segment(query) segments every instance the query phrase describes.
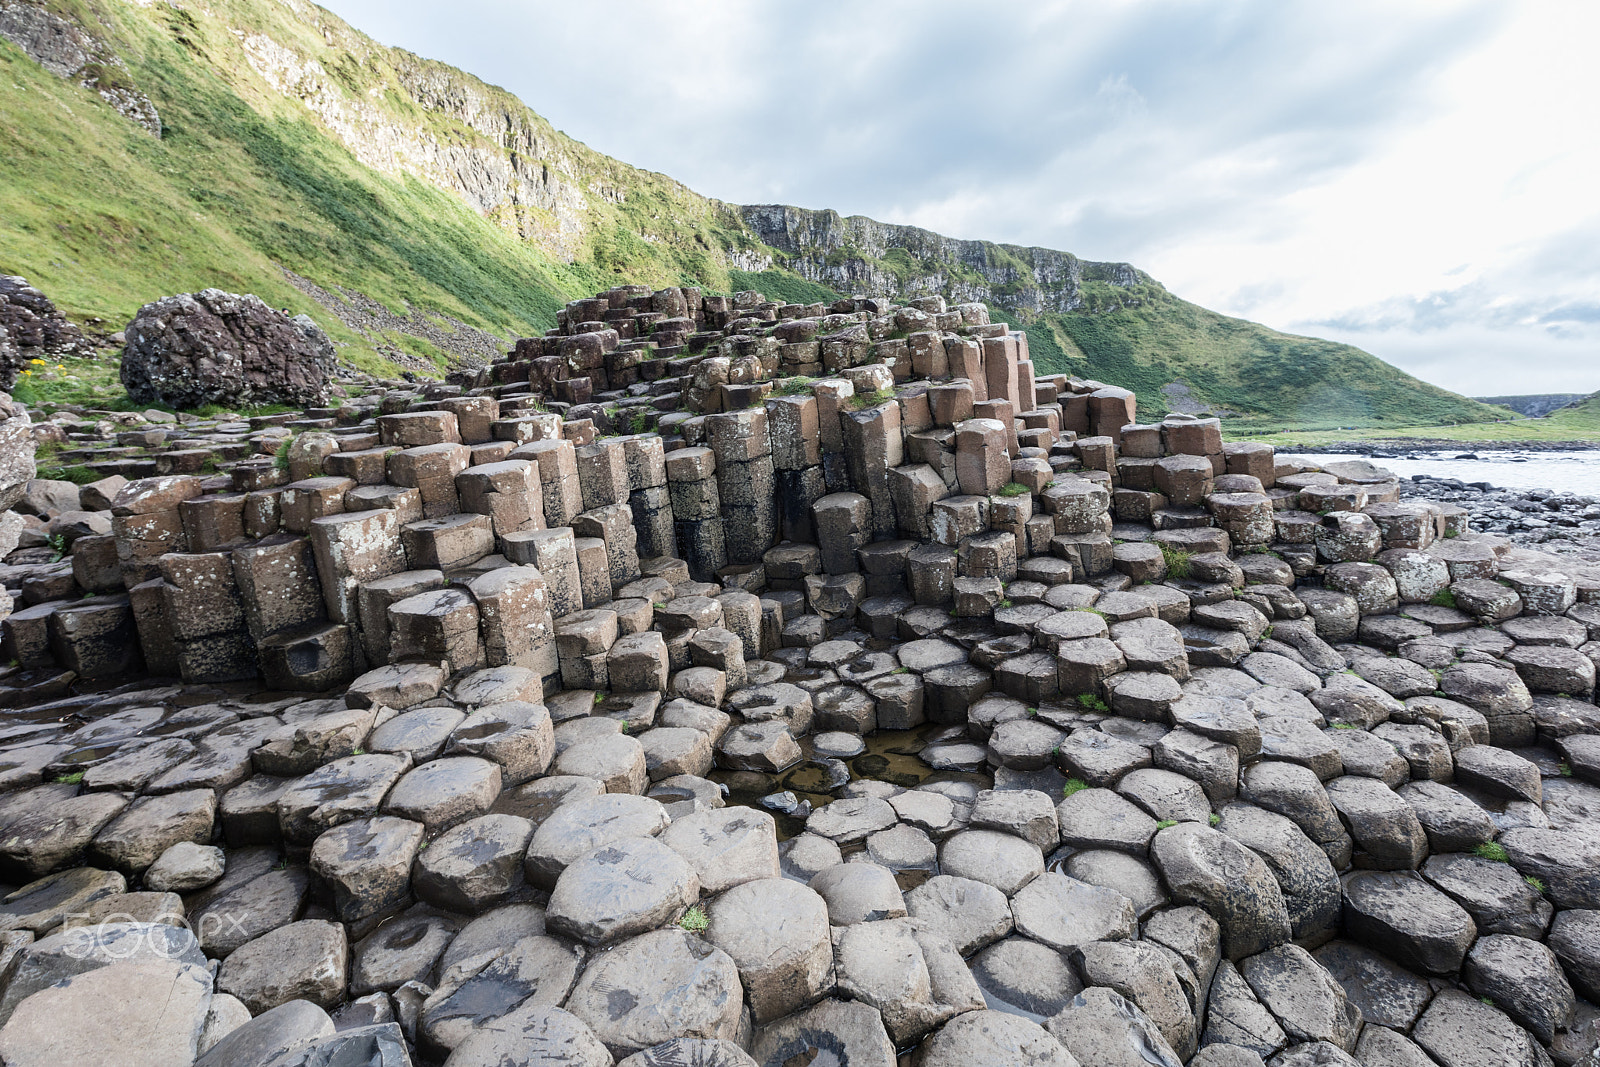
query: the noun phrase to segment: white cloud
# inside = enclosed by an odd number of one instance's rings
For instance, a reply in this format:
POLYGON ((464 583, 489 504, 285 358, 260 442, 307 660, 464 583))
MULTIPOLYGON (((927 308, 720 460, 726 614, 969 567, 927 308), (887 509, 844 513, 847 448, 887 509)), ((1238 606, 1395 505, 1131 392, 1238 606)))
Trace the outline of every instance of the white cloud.
POLYGON ((1435 383, 1467 393, 1600 390, 1600 219, 1591 190, 1600 166, 1600 65, 1591 61, 1600 8, 1583 0, 1486 0, 1285 4, 1278 0, 1058 0, 1054 2, 802 4, 596 0, 579 4, 462 0, 446 5, 374 0, 333 0, 333 9, 379 39, 455 64, 513 91, 568 133, 629 163, 668 173, 704 193, 737 203, 787 202, 926 226, 949 234, 1063 248, 1091 258, 1133 261, 1188 299, 1281 328, 1349 340, 1435 383))

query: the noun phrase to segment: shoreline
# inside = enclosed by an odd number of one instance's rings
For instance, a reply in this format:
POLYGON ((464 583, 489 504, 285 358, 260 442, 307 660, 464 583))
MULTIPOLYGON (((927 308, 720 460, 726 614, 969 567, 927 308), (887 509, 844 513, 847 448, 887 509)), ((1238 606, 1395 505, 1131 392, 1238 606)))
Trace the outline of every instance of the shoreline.
POLYGON ((1314 445, 1274 444, 1280 451, 1309 455, 1339 453, 1379 454, 1394 458, 1405 458, 1416 454, 1450 450, 1465 452, 1511 451, 1541 452, 1600 451, 1600 440, 1546 441, 1465 441, 1453 439, 1427 439, 1403 438, 1392 439, 1353 440, 1314 445))

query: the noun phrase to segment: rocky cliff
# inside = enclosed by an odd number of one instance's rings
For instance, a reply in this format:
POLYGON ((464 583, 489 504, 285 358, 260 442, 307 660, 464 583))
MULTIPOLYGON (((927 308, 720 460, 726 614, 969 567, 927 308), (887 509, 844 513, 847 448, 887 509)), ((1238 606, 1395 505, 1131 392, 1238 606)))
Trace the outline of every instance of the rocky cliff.
POLYGON ((157 108, 141 90, 130 81, 126 65, 96 31, 97 27, 85 24, 80 18, 52 11, 46 4, 24 0, 0 0, 0 36, 16 45, 57 78, 72 81, 96 93, 119 114, 159 137, 162 126, 157 108))
POLYGON ((809 279, 843 292, 862 292, 906 298, 939 294, 957 303, 979 301, 1021 312, 1074 312, 1086 307, 1086 287, 1099 285, 1125 291, 1117 306, 1131 306, 1139 300, 1134 287, 1156 283, 1129 264, 1085 261, 1067 252, 973 240, 957 240, 917 227, 882 223, 862 216, 843 217, 833 210, 811 210, 781 205, 742 206, 741 217, 764 243, 783 254, 783 265, 809 279))

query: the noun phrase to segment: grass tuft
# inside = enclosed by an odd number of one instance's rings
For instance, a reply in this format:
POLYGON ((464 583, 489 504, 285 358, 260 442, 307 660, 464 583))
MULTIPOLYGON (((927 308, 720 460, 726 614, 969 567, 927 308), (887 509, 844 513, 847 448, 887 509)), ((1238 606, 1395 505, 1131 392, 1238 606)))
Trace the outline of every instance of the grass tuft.
POLYGON ((857 394, 851 398, 850 405, 853 410, 863 410, 889 402, 895 398, 895 394, 892 389, 887 388, 868 393, 857 394))
POLYGON ((803 376, 797 376, 779 380, 774 386, 773 395, 783 396, 808 395, 812 394, 816 379, 803 376))
POLYGON ((1473 847, 1473 855, 1496 862, 1509 863, 1509 857, 1505 848, 1497 842, 1486 842, 1473 847))
POLYGON ((1189 578, 1192 571, 1192 552, 1177 547, 1163 542, 1158 542, 1166 567, 1167 574, 1169 578, 1181 580, 1189 578))
POLYGON ((695 933, 701 933, 708 929, 709 919, 701 905, 695 904, 688 908, 677 924, 684 930, 695 933))
POLYGON ((1073 777, 1068 779, 1062 787, 1063 797, 1069 797, 1085 789, 1089 788, 1088 784, 1080 778, 1073 777))

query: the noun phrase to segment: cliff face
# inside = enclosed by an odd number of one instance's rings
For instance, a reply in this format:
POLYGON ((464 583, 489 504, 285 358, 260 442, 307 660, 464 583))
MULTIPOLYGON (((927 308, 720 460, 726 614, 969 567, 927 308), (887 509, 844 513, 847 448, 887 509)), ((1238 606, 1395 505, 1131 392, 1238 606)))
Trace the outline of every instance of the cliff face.
POLYGON ((90 89, 123 116, 160 138, 161 124, 159 112, 146 95, 130 82, 125 64, 92 27, 33 0, 0 0, 0 37, 16 45, 51 74, 90 89))
POLYGON ((741 217, 765 244, 787 256, 783 264, 806 278, 844 292, 863 292, 907 297, 939 294, 957 302, 981 301, 1021 312, 1069 312, 1084 308, 1084 281, 1092 280, 1125 290, 1153 280, 1128 264, 1085 261, 1069 253, 1055 250, 949 238, 917 227, 887 224, 860 216, 843 217, 833 210, 810 210, 780 205, 742 206, 741 217))
POLYGON ((309 57, 263 33, 250 34, 241 43, 250 67, 274 90, 305 105, 363 164, 387 175, 410 175, 458 194, 473 208, 567 261, 580 254, 589 193, 620 203, 621 195, 590 176, 569 143, 529 110, 495 97, 504 96, 452 70, 375 44, 341 24, 329 28, 338 45, 374 83, 361 94, 350 94, 316 57, 309 57), (428 118, 449 120, 449 125, 411 120, 389 105, 396 94, 428 118))

